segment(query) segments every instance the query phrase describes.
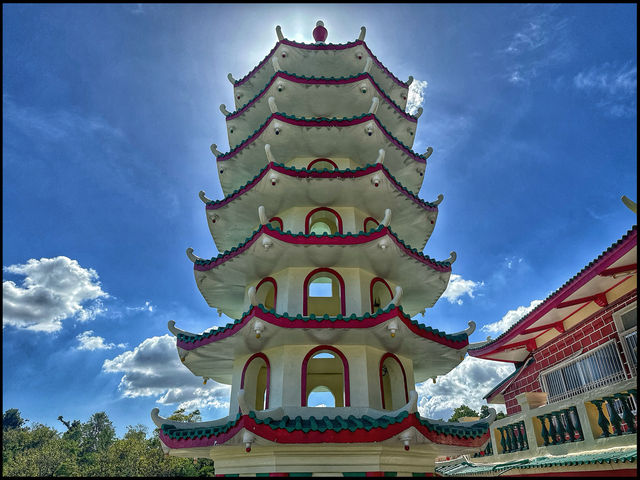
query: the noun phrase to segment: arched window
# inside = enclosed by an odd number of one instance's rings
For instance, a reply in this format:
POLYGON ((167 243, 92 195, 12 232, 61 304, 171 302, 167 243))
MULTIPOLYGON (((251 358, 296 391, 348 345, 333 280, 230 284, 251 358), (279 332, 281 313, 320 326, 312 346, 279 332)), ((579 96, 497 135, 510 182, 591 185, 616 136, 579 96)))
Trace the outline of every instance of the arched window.
POLYGON ((335 407, 335 396, 328 387, 324 386, 318 386, 313 389, 310 393, 307 399, 307 406, 312 407, 335 407))
POLYGON ((265 308, 270 309, 275 309, 277 300, 277 284, 275 280, 271 277, 266 277, 257 284, 256 290, 256 298, 259 304, 263 304, 265 308))
POLYGON ((387 352, 382 356, 379 366, 379 373, 382 408, 386 410, 395 410, 409 403, 406 375, 404 368, 398 357, 391 353, 387 352))
POLYGON ((310 162, 307 167, 308 170, 315 169, 320 171, 324 169, 333 170, 338 170, 337 164, 331 160, 326 158, 319 158, 310 162))
POLYGON ((392 300, 393 296, 391 288, 385 280, 379 277, 375 277, 370 284, 370 299, 371 313, 375 313, 378 309, 383 308, 392 300))
POLYGON ((343 229, 342 220, 339 214, 333 209, 326 207, 319 207, 309 212, 305 219, 305 234, 315 233, 317 235, 321 235, 326 232, 329 236, 336 233, 343 233, 343 229))
POLYGON ((378 221, 372 217, 366 217, 363 223, 364 225, 364 232, 368 232, 368 231, 376 229, 379 225, 378 221))
POLYGON ((272 227, 277 228, 281 229, 279 230, 284 230, 283 226, 283 222, 282 219, 276 216, 269 219, 269 223, 272 227))
POLYGON ((304 281, 303 288, 303 315, 308 315, 313 314, 321 316, 325 314, 332 316, 340 314, 346 315, 345 288, 344 281, 338 272, 329 268, 318 268, 309 273, 304 281))
POLYGON ((346 357, 335 347, 328 345, 320 345, 309 351, 303 360, 301 374, 301 406, 309 406, 309 399, 312 392, 330 392, 334 399, 334 407, 350 406, 349 366, 346 357))
POLYGON ((245 398, 251 408, 255 408, 256 411, 267 409, 269 408, 270 376, 270 365, 267 356, 260 352, 251 356, 245 364, 242 372, 240 388, 245 391, 245 398))

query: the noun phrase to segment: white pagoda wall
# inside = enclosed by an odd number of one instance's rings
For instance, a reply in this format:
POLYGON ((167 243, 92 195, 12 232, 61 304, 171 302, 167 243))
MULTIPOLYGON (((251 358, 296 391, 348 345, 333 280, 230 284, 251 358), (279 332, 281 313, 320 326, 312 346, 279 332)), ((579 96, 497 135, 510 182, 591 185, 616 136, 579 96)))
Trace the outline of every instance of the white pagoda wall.
MULTIPOLYGON (((294 408, 293 412, 288 412, 289 417, 295 413, 295 408, 301 408, 302 364, 305 357, 312 349, 323 343, 303 345, 290 345, 263 350, 270 363, 270 379, 269 408, 285 407, 294 408)), ((347 359, 349 370, 350 401, 351 407, 382 409, 382 403, 380 391, 379 365, 382 357, 387 351, 369 346, 333 344, 347 359)), ((239 409, 237 396, 239 391, 243 368, 251 355, 244 355, 235 359, 233 378, 230 401, 230 415, 234 415, 239 409)), ((398 356, 404 368, 407 379, 407 391, 413 390, 415 385, 412 362, 410 358, 398 356)), ((253 399, 248 399, 248 404, 253 408, 253 399)), ((246 378, 245 385, 252 379, 246 378)), ((398 393, 404 395, 403 391, 398 393)))

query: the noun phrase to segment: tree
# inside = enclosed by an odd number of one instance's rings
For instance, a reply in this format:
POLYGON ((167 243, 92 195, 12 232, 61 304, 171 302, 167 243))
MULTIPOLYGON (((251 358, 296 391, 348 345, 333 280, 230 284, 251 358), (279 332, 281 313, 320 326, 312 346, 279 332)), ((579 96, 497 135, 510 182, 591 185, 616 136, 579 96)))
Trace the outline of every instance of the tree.
POLYGON ((5 411, 3 415, 3 432, 11 429, 20 429, 27 420, 22 418, 18 409, 13 408, 5 411))
POLYGON ((479 417, 478 412, 472 409, 466 405, 462 404, 462 405, 456 408, 448 422, 456 422, 459 418, 464 417, 479 417))
POLYGON ((84 452, 92 452, 105 451, 116 438, 115 431, 111 422, 105 412, 97 412, 90 417, 89 421, 81 425, 81 430, 82 434, 81 441, 81 447, 84 452))

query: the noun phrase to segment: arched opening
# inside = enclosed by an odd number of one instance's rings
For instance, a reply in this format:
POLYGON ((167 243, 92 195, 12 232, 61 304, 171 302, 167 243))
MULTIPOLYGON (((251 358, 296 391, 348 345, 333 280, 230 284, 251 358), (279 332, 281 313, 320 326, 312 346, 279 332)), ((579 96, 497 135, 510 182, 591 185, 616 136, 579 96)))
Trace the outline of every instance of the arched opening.
POLYGON ((315 170, 321 170, 325 169, 332 170, 338 170, 337 164, 331 160, 327 158, 319 158, 310 162, 307 167, 308 170, 314 169, 315 170))
POLYGON ((277 228, 278 228, 283 231, 283 223, 282 219, 276 216, 269 219, 269 223, 272 227, 277 228))
POLYGON ((404 368, 398 357, 391 353, 387 352, 382 356, 379 366, 379 373, 382 407, 384 410, 395 410, 402 407, 408 403, 408 393, 406 375, 404 368))
POLYGON ((385 280, 379 277, 375 277, 371 282, 370 287, 370 299, 371 313, 375 313, 378 309, 383 308, 392 300, 393 296, 391 288, 385 280))
POLYGON ((332 235, 336 233, 343 233, 343 229, 342 220, 339 214, 333 209, 326 207, 319 207, 308 213, 305 219, 305 234, 315 233, 317 235, 321 235, 325 233, 328 235, 332 235))
POLYGON ((257 411, 263 410, 269 408, 270 374, 270 365, 267 356, 260 352, 253 355, 248 359, 243 368, 240 387, 245 391, 245 398, 248 404, 257 411))
POLYGON ((277 297, 277 284, 275 280, 271 277, 266 277, 257 284, 256 290, 256 298, 259 304, 263 304, 266 309, 275 309, 276 305, 277 297))
POLYGON ((379 225, 378 221, 372 217, 366 217, 363 223, 364 228, 364 232, 368 232, 368 231, 376 229, 379 225))
POLYGON ((327 386, 318 386, 311 391, 307 399, 307 406, 312 407, 335 407, 335 397, 332 393, 327 386))
POLYGON ((335 270, 327 268, 319 268, 312 271, 305 279, 303 286, 303 315, 307 316, 311 314, 318 316, 326 315, 335 316, 339 314, 345 315, 346 308, 345 301, 345 290, 344 281, 340 275, 335 270))
POLYGON ((338 407, 350 406, 349 369, 347 359, 337 348, 327 345, 321 345, 312 349, 305 357, 302 364, 301 379, 301 406, 318 406, 318 401, 327 402, 328 397, 322 393, 329 392, 334 399, 333 406, 338 407), (311 398, 312 391, 317 394, 311 398), (309 403, 310 399, 314 401, 313 405, 309 403))

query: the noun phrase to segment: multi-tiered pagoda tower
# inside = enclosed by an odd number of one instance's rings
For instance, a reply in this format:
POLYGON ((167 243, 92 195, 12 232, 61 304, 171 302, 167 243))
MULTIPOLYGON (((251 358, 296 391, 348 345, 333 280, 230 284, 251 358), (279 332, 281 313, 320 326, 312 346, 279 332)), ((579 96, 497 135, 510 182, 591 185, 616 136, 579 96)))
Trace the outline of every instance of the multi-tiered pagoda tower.
POLYGON ((435 455, 481 451, 489 441, 488 421, 456 425, 419 416, 414 384, 446 374, 464 358, 473 324, 467 331, 449 335, 410 319, 434 304, 447 287, 455 255, 438 262, 421 253, 434 227, 442 194, 432 203, 418 198, 430 149, 423 156, 412 151, 418 117, 405 112, 411 78, 403 83, 384 67, 364 43, 365 27, 356 41, 345 44, 326 44, 327 31, 320 21, 312 33, 317 43, 307 44, 286 40, 277 26, 278 42, 262 62, 240 81, 228 75, 234 89, 236 112, 220 107, 226 117, 230 151, 222 154, 213 144, 224 199, 213 201, 200 192, 210 230, 220 254, 209 260, 200 259, 188 248, 197 286, 208 304, 237 321, 198 335, 180 330, 170 322, 181 360, 194 375, 231 385, 230 416, 210 422, 180 423, 159 417, 157 408, 152 412, 165 452, 177 456, 214 458, 216 474, 380 474, 386 472, 423 475, 433 472, 435 455), (330 407, 309 407, 309 396, 318 391, 330 392, 336 403, 330 407))

